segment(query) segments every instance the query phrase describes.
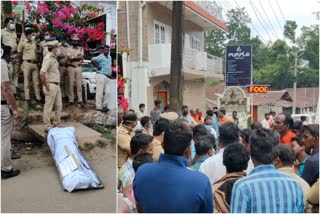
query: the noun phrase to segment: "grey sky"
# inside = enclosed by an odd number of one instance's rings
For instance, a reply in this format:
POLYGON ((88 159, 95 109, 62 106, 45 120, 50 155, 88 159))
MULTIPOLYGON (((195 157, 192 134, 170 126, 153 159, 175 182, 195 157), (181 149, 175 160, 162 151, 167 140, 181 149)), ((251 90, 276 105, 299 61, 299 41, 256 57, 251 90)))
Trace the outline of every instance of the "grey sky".
POLYGON ((253 36, 259 34, 259 37, 262 37, 264 42, 266 42, 270 40, 274 41, 277 39, 283 39, 283 29, 281 29, 285 23, 284 19, 296 21, 298 28, 297 34, 300 35, 300 30, 302 26, 309 26, 313 24, 319 24, 319 20, 316 20, 316 15, 312 14, 319 10, 320 0, 237 0, 217 0, 218 4, 222 6, 224 10, 228 10, 232 7, 234 8, 239 6, 241 7, 245 7, 250 17, 251 17, 252 25, 249 25, 253 36), (260 23, 255 13, 255 11, 260 19, 260 23), (282 10, 280 12, 279 6, 282 10))

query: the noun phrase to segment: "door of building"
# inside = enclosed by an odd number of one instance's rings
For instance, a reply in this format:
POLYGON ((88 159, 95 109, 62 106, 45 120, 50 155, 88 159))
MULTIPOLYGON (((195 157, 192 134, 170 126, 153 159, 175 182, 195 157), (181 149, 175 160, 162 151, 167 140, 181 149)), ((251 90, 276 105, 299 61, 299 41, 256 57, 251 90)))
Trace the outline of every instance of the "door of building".
POLYGON ((161 111, 163 111, 164 106, 168 104, 168 90, 159 90, 155 93, 157 94, 157 99, 161 101, 161 111))

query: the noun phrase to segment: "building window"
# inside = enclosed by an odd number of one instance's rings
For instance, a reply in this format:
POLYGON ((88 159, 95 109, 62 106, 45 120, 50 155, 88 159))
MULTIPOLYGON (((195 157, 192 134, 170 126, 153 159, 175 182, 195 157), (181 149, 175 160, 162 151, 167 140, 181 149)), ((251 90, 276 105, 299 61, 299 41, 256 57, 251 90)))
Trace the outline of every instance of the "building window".
POLYGON ((190 38, 191 42, 190 40, 191 45, 191 49, 197 50, 200 51, 200 40, 199 39, 194 37, 195 36, 191 36, 190 38))
POLYGON ((158 44, 160 43, 160 32, 159 25, 157 24, 155 24, 155 43, 158 44))
POLYGON ((165 43, 165 29, 162 25, 161 28, 161 43, 165 43))
POLYGON ((169 33, 169 28, 165 26, 165 25, 158 22, 157 21, 154 25, 154 32, 155 36, 154 34, 155 42, 157 44, 161 44, 159 43, 163 44, 166 43, 166 39, 170 39, 165 37, 168 37, 170 32, 169 33))

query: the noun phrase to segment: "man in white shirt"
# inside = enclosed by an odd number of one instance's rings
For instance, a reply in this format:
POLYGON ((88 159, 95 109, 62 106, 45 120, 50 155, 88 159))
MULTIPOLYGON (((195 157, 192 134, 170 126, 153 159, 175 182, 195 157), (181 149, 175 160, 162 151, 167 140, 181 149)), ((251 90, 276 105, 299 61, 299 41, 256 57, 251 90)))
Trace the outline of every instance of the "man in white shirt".
MULTIPOLYGON (((200 167, 199 171, 202 172, 208 176, 210 180, 211 184, 223 177, 226 173, 226 169, 224 165, 223 164, 223 153, 225 148, 234 143, 239 143, 239 131, 240 131, 237 125, 231 122, 226 122, 221 125, 219 129, 220 134, 219 139, 219 145, 220 149, 217 154, 214 155, 203 162, 200 166, 200 167)), ((247 171, 252 169, 248 167, 247 171)))
POLYGON ((269 123, 270 113, 265 113, 265 117, 264 121, 263 119, 261 123, 264 128, 270 128, 269 123))

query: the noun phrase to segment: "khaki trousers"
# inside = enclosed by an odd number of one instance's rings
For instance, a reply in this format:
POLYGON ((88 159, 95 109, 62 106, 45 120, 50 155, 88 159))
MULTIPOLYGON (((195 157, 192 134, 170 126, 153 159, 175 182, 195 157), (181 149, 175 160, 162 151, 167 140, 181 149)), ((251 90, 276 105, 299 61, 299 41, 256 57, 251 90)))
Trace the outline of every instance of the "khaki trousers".
POLYGON ((27 61, 24 61, 22 65, 22 68, 24 76, 24 86, 25 98, 26 100, 30 99, 30 81, 32 77, 33 86, 35 95, 37 100, 41 100, 40 94, 39 83, 39 73, 37 64, 28 63, 27 61))
POLYGON ((53 127, 50 121, 50 117, 53 107, 55 108, 55 117, 53 123, 54 127, 60 124, 60 121, 62 109, 62 99, 60 86, 52 83, 48 83, 49 87, 49 91, 47 91, 45 87, 43 87, 43 91, 45 95, 45 102, 43 115, 43 119, 44 125, 46 130, 50 130, 53 127))
POLYGON ((109 85, 110 85, 109 81, 110 79, 106 76, 102 74, 96 74, 96 109, 101 109, 108 106, 108 102, 110 97, 110 92, 109 85))
POLYGON ((73 103, 74 101, 74 85, 76 81, 77 94, 78 100, 78 102, 82 102, 82 70, 81 66, 75 68, 70 66, 68 67, 69 83, 69 102, 73 103))
POLYGON ((62 97, 69 97, 68 90, 69 92, 69 88, 68 73, 67 68, 65 67, 60 66, 59 68, 60 74, 60 84, 62 97))
POLYGON ((9 171, 12 169, 11 152, 11 137, 13 126, 13 118, 10 112, 8 105, 1 105, 1 170, 5 171, 9 171))
POLYGON ((12 69, 11 75, 13 76, 11 76, 12 84, 16 87, 18 87, 18 82, 20 71, 20 64, 18 59, 16 59, 11 63, 9 64, 10 68, 11 69, 12 69))
POLYGON ((12 83, 16 88, 18 85, 18 81, 20 70, 20 65, 19 60, 15 59, 13 62, 9 63, 9 69, 10 79, 12 82, 12 83))

